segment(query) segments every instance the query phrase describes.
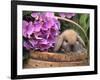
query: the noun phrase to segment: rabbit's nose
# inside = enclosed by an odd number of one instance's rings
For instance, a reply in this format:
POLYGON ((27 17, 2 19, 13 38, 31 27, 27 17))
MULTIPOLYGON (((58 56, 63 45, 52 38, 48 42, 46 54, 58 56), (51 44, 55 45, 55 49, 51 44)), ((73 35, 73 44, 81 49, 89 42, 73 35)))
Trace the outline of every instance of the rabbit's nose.
POLYGON ((70 50, 73 51, 74 51, 74 45, 70 45, 70 50))

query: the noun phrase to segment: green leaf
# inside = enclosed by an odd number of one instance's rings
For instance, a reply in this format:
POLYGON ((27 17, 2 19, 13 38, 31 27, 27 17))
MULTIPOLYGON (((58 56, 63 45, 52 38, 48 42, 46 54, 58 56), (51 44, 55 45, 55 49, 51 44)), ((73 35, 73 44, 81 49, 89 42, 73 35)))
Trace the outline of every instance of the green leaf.
POLYGON ((89 15, 87 14, 83 14, 81 15, 80 16, 79 22, 82 27, 85 31, 86 33, 89 27, 89 15))
POLYGON ((23 11, 23 16, 27 15, 31 15, 32 11, 23 11))
POLYGON ((69 28, 69 26, 68 22, 64 21, 61 21, 60 19, 61 28, 61 32, 62 32, 67 29, 69 28))

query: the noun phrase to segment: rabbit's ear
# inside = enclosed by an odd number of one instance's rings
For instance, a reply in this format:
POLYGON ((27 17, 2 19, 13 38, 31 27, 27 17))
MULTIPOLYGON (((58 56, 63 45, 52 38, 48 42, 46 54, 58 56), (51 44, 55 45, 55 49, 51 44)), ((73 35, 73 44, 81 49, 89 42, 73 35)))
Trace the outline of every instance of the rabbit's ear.
POLYGON ((77 38, 80 43, 85 47, 85 44, 82 38, 78 35, 77 34, 77 38))
POLYGON ((62 36, 58 36, 56 40, 56 41, 54 49, 55 52, 59 50, 63 42, 63 37, 62 36))

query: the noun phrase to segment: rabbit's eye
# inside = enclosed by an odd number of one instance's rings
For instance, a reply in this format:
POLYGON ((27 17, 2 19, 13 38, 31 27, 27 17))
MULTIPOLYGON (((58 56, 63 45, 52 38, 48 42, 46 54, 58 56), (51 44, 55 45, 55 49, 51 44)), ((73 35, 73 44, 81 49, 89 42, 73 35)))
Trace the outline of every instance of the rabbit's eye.
POLYGON ((65 40, 65 42, 68 42, 68 40, 65 40))
POLYGON ((75 41, 80 41, 78 39, 75 41))

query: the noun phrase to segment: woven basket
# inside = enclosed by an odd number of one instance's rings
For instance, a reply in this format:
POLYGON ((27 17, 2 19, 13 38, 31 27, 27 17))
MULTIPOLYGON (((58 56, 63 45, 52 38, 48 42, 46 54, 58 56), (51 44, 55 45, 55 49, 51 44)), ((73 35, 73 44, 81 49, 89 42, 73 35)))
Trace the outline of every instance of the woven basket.
POLYGON ((73 66, 82 66, 89 65, 89 61, 87 53, 71 53, 59 54, 61 53, 57 54, 59 53, 44 52, 34 51, 36 52, 32 51, 29 53, 30 58, 29 56, 29 60, 28 58, 27 63, 24 64, 24 68, 39 68, 54 67, 58 67, 73 66))

